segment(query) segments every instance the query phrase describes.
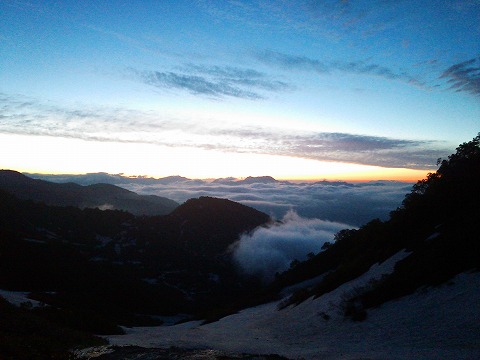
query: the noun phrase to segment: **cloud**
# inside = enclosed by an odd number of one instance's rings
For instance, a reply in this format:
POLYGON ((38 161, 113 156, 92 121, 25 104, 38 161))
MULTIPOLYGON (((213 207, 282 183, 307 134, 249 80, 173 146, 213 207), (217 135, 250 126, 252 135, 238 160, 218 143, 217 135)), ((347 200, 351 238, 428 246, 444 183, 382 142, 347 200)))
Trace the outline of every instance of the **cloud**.
MULTIPOLYGON (((269 66, 286 71, 302 71, 323 75, 337 72, 377 77, 388 80, 400 82, 429 91, 438 90, 438 66, 447 63, 448 54, 455 54, 457 47, 447 42, 425 43, 429 39, 434 39, 447 30, 459 37, 464 36, 467 44, 474 44, 475 35, 479 30, 473 20, 478 17, 472 15, 478 8, 478 2, 474 0, 463 0, 438 3, 429 1, 420 6, 414 6, 410 1, 398 1, 394 2, 381 0, 361 1, 317 0, 252 1, 247 4, 235 1, 219 3, 211 0, 197 0, 197 6, 217 20, 239 23, 246 27, 260 32, 267 28, 271 31, 301 34, 314 37, 320 44, 347 45, 347 57, 329 59, 336 52, 327 52, 318 57, 290 54, 269 50, 258 50, 253 52, 254 58, 269 66), (426 46, 430 49, 430 53, 416 54, 417 59, 410 65, 402 59, 408 47, 409 58, 417 50, 426 46), (434 56, 439 65, 433 69, 427 60, 434 56), (362 60, 354 54, 365 54, 362 60), (436 13, 434 17, 427 14, 436 13)), ((473 59, 452 66, 443 72, 442 78, 447 79, 450 90, 468 93, 478 97, 480 87, 478 79, 478 66, 472 66, 477 60, 473 59)))
POLYGON ((346 228, 352 228, 352 226, 345 224, 314 219, 303 218, 291 210, 283 217, 282 222, 277 222, 266 227, 259 227, 253 233, 243 235, 239 241, 232 246, 233 258, 236 263, 245 274, 259 276, 266 281, 272 280, 275 273, 287 270, 293 260, 306 260, 307 254, 320 252, 324 243, 332 241, 335 233, 346 228))
POLYGON ((221 3, 210 0, 197 0, 197 5, 215 19, 224 20, 240 23, 246 27, 260 31, 264 29, 273 29, 278 32, 289 31, 293 30, 323 36, 327 38, 339 39, 349 34, 360 34, 365 37, 374 35, 387 27, 386 23, 394 17, 396 7, 381 0, 374 0, 367 2, 358 2, 331 0, 314 1, 310 0, 254 1, 248 3, 235 1, 221 3))
POLYGON ((254 55, 257 59, 267 64, 271 65, 275 65, 287 70, 296 69, 294 70, 313 71, 319 73, 327 73, 331 70, 329 66, 321 61, 302 56, 297 56, 289 55, 274 51, 268 50, 254 52, 254 55))
POLYGON ((180 128, 187 127, 186 123, 167 115, 161 115, 151 112, 119 107, 110 107, 79 104, 72 106, 59 105, 52 102, 44 102, 34 98, 21 95, 15 95, 0 93, 0 117, 4 120, 0 121, 0 132, 7 133, 30 135, 55 136, 69 138, 75 138, 90 141, 106 141, 132 143, 152 143, 147 134, 175 131, 180 128))
POLYGON ((293 210, 301 216, 308 218, 317 218, 329 221, 345 223, 360 226, 375 218, 387 219, 390 212, 400 206, 405 194, 409 193, 413 184, 393 181, 380 181, 361 183, 354 183, 323 181, 311 183, 300 183, 284 181, 265 182, 260 178, 255 178, 251 181, 233 181, 232 179, 216 181, 194 180, 178 177, 172 177, 161 179, 155 179, 142 177, 132 178, 100 173, 96 174, 52 176, 38 175, 34 176, 51 181, 66 182, 72 181, 85 185, 101 182, 106 183, 111 183, 141 194, 163 196, 182 203, 191 198, 196 198, 202 196, 209 196, 229 199, 255 208, 268 214, 274 218, 281 219, 289 210, 293 210))
POLYGON ((466 92, 476 96, 480 96, 480 56, 451 66, 441 74, 440 79, 447 79, 447 83, 451 86, 449 88, 457 92, 466 92))
POLYGON ((189 64, 186 68, 186 70, 208 75, 226 83, 235 84, 239 86, 244 86, 277 92, 289 90, 293 87, 291 85, 283 81, 273 80, 266 74, 253 69, 228 66, 209 66, 189 64))
POLYGON ((171 88, 187 90, 193 94, 207 95, 214 97, 229 96, 255 100, 264 98, 262 96, 254 92, 244 90, 239 87, 234 86, 218 81, 209 80, 202 76, 182 74, 171 72, 147 71, 140 72, 135 71, 137 78, 145 84, 160 88, 171 88))
POLYGON ((263 154, 280 155, 324 161, 352 162, 367 165, 391 167, 422 169, 434 168, 435 159, 444 156, 448 152, 439 141, 397 139, 391 138, 343 133, 307 132, 295 131, 287 132, 272 128, 250 127, 224 129, 220 128, 210 130, 210 134, 218 136, 218 139, 229 138, 229 142, 218 144, 218 149, 236 152, 245 152, 263 154), (232 137, 243 140, 241 144, 231 141, 232 137))
POLYGON ((0 132, 29 135, 55 136, 93 141, 103 141, 151 144, 172 147, 186 147, 227 152, 286 156, 324 161, 344 162, 389 167, 421 169, 435 169, 435 160, 452 152, 439 141, 399 139, 356 134, 285 130, 280 128, 261 126, 247 126, 219 121, 181 118, 167 114, 117 107, 101 107, 82 105, 70 107, 41 102, 33 98, 17 95, 0 94, 0 132))
POLYGON ((398 80, 414 86, 425 87, 425 83, 405 72, 396 72, 389 68, 381 65, 359 61, 346 62, 340 61, 322 61, 302 56, 298 56, 286 54, 270 50, 254 51, 254 57, 265 64, 278 67, 284 70, 293 71, 291 70, 313 72, 320 74, 326 74, 338 71, 355 74, 376 76, 391 80, 398 80))
POLYGON ((195 95, 201 95, 219 98, 226 96, 254 100, 264 99, 266 95, 263 92, 279 92, 288 90, 292 87, 284 82, 270 79, 266 74, 252 69, 227 66, 218 66, 212 65, 208 66, 189 64, 182 67, 181 71, 141 71, 131 68, 127 69, 127 77, 137 80, 145 84, 159 88, 185 90, 195 95))

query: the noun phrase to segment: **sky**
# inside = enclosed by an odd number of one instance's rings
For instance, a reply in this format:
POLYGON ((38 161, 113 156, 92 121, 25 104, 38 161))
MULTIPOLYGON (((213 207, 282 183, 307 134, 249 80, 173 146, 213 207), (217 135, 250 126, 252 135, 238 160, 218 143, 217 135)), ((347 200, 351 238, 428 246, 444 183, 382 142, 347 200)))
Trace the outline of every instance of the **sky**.
POLYGON ((471 140, 480 130, 480 0, 441 1, 338 0, 226 1, 201 0, 177 1, 24 1, 2 0, 0 8, 0 168, 36 173, 72 173, 102 172, 160 177, 178 175, 194 178, 242 177, 268 175, 279 179, 416 180, 435 170, 437 159, 452 154, 458 144, 471 140))

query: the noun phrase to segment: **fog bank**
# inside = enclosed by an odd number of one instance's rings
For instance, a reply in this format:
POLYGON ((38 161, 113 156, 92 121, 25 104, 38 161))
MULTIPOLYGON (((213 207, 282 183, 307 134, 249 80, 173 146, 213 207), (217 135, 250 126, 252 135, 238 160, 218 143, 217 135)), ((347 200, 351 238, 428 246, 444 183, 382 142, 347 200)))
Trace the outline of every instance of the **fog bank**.
POLYGON ((331 242, 338 231, 347 228, 352 228, 351 225, 335 222, 331 222, 318 219, 310 219, 301 217, 295 211, 289 210, 281 221, 273 223, 267 227, 259 227, 253 233, 243 235, 240 239, 232 248, 234 260, 244 274, 259 276, 266 281, 272 280, 276 272, 281 272, 287 270, 293 260, 306 260, 309 253, 318 253, 326 242, 331 242))

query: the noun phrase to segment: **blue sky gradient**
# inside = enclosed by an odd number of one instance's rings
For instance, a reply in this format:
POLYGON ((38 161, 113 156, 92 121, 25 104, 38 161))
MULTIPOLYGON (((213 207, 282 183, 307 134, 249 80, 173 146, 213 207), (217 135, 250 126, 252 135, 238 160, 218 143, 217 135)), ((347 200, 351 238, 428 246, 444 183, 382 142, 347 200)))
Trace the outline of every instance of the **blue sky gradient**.
POLYGON ((193 0, 189 1, 5 1, 0 3, 0 135, 4 154, 10 154, 0 165, 24 171, 47 172, 88 172, 101 171, 162 176, 177 174, 192 177, 271 175, 282 178, 355 178, 359 166, 375 167, 367 178, 395 178, 392 168, 409 170, 412 177, 434 170, 437 157, 447 157, 459 143, 470 140, 480 131, 480 0, 436 1, 333 1, 227 1, 193 0), (325 170, 339 163, 352 167, 326 176, 325 170), (118 146, 128 143, 128 158, 118 159, 118 146), (31 147, 43 147, 29 163, 27 153, 31 147), (64 165, 68 157, 77 158, 78 167, 64 165), (232 159, 238 159, 238 166, 231 166, 232 159), (97 155, 88 148, 102 149, 97 155), (195 166, 205 170, 196 173, 195 166))

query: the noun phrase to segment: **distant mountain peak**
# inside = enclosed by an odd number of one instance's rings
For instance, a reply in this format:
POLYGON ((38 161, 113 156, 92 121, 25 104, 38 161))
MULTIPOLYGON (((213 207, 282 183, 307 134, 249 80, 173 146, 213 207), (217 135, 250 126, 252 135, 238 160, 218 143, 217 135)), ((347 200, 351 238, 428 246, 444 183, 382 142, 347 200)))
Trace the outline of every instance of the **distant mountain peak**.
POLYGON ((239 182, 246 183, 277 183, 278 181, 272 177, 270 176, 263 176, 255 177, 249 176, 243 180, 242 180, 239 182))
POLYGON ((19 172, 13 170, 5 169, 1 169, 0 171, 0 175, 2 179, 9 179, 7 178, 14 179, 27 179, 28 177, 19 172))

